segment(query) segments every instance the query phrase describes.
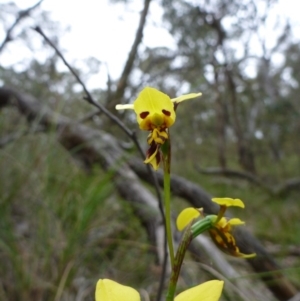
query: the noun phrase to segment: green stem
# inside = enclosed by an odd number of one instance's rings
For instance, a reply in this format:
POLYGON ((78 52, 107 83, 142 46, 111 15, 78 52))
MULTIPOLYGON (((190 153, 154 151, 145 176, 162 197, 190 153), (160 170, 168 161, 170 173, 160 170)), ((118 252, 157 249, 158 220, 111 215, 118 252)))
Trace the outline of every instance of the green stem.
POLYGON ((223 205, 220 205, 220 209, 216 220, 215 219, 215 223, 218 223, 224 215, 225 211, 226 211, 227 207, 223 205))
POLYGON ((172 268, 174 265, 174 255, 173 238, 171 224, 171 207, 170 202, 171 204, 170 195, 170 188, 171 190, 170 183, 170 161, 168 158, 169 156, 165 157, 164 155, 164 191, 165 211, 166 231, 169 252, 170 256, 171 264, 172 268))
POLYGON ((185 254, 186 251, 189 245, 193 238, 193 236, 191 230, 191 223, 185 230, 183 237, 176 253, 175 262, 174 266, 172 268, 172 273, 170 278, 168 290, 166 298, 166 301, 173 301, 175 296, 176 288, 182 264, 185 254))
POLYGON ((165 212, 166 232, 169 252, 170 256, 171 265, 172 269, 174 265, 174 254, 173 239, 171 221, 171 195, 170 197, 171 191, 170 177, 171 169, 171 143, 170 134, 168 131, 168 138, 165 142, 161 147, 163 157, 164 179, 164 192, 165 212))
POLYGON ((196 221, 191 227, 191 230, 193 237, 194 238, 201 234, 202 233, 208 230, 213 226, 215 218, 215 216, 209 215, 204 218, 204 219, 196 221))
POLYGON ((174 264, 172 267, 172 272, 171 277, 169 282, 168 293, 167 291, 166 301, 173 301, 175 295, 177 283, 185 253, 191 241, 196 237, 202 233, 210 229, 213 225, 213 221, 215 218, 215 216, 208 216, 203 219, 196 222, 194 224, 190 223, 186 228, 182 239, 176 253, 174 264))

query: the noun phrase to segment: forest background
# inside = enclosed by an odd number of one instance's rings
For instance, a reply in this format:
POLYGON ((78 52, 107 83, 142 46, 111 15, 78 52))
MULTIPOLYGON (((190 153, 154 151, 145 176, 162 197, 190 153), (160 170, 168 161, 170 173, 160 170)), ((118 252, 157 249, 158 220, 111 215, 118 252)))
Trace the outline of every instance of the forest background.
MULTIPOLYGON (((300 285, 300 210, 298 202, 300 191, 300 104, 299 100, 300 68, 300 46, 293 21, 278 14, 277 2, 270 0, 220 0, 194 1, 180 0, 140 1, 138 11, 135 1, 114 1, 108 4, 136 16, 136 28, 125 36, 130 45, 129 54, 123 45, 113 46, 111 51, 117 62, 122 58, 119 76, 100 55, 79 60, 69 59, 72 49, 61 48, 67 30, 44 9, 42 1, 22 10, 14 2, 0 3, 0 13, 3 35, 0 44, 0 207, 0 300, 93 300, 96 281, 100 278, 110 278, 139 289, 145 300, 157 298, 163 269, 160 233, 162 222, 158 208, 160 172, 153 186, 153 173, 146 169, 138 145, 145 153, 147 133, 140 132, 131 112, 116 112, 114 108, 117 103, 131 103, 145 86, 153 86, 173 97, 186 93, 202 91, 203 96, 178 108, 176 124, 171 128, 172 141, 173 207, 174 217, 190 203, 206 208, 209 196, 242 198, 247 208, 238 215, 246 222, 247 234, 240 233, 244 248, 255 245, 261 252, 257 259, 245 261, 224 257, 205 239, 197 242, 186 260, 180 281, 181 289, 211 278, 227 279, 222 300, 298 300, 300 285), (170 46, 147 45, 147 26, 169 33, 172 38, 170 46), (150 11, 153 5, 160 8, 161 22, 157 23, 156 11, 150 11)), ((89 28, 93 39, 99 39, 106 45, 113 39, 114 30, 108 28, 89 28)), ((86 47, 79 39, 77 48, 86 47)))

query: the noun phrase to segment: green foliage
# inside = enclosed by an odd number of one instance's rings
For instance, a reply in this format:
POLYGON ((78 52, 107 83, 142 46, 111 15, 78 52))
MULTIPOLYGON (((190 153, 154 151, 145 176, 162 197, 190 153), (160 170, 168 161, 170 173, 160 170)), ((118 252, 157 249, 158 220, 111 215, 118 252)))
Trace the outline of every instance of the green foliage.
POLYGON ((30 135, 20 139, 0 151, 0 208, 0 256, 2 276, 0 282, 1 287, 0 300, 51 300, 62 298, 66 300, 74 300, 76 296, 84 294, 81 300, 90 300, 94 293, 94 286, 98 278, 114 274, 118 271, 120 280, 124 279, 135 282, 140 278, 139 271, 146 270, 145 261, 138 261, 132 269, 131 264, 135 257, 148 256, 149 248, 145 235, 141 232, 139 223, 127 206, 114 195, 110 174, 105 175, 97 168, 90 174, 84 173, 61 147, 56 144, 54 134, 41 134, 34 136, 30 135), (135 241, 136 234, 141 236, 140 242, 135 241), (131 227, 127 226, 129 218, 131 227))

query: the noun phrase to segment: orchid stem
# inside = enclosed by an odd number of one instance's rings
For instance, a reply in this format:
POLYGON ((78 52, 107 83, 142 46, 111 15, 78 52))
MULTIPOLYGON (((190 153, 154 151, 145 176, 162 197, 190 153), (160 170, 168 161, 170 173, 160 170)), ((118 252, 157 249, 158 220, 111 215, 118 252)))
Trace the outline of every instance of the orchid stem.
POLYGON ((171 224, 171 216, 170 195, 170 173, 168 172, 168 168, 166 168, 166 164, 164 164, 165 168, 164 169, 164 190, 165 210, 166 230, 167 235, 168 247, 170 256, 171 266, 173 269, 174 265, 174 255, 173 238, 171 224))
POLYGON ((170 133, 168 133, 169 135, 169 139, 163 144, 161 148, 163 156, 164 179, 164 190, 165 212, 166 231, 168 246, 170 257, 171 266, 173 269, 174 265, 174 257, 173 236, 171 222, 171 182, 170 178, 171 168, 171 148, 170 133))
POLYGON ((178 279, 183 261, 186 251, 189 245, 193 238, 193 236, 191 230, 191 223, 185 230, 185 231, 180 244, 176 253, 176 255, 175 259, 174 266, 172 266, 172 273, 170 279, 168 290, 166 298, 166 301, 172 301, 174 300, 177 284, 178 279))
POLYGON ((208 230, 212 227, 212 221, 210 217, 208 217, 193 223, 191 222, 186 228, 180 243, 175 256, 174 264, 172 267, 172 271, 169 283, 168 290, 166 298, 166 301, 173 301, 176 291, 177 283, 179 276, 184 257, 189 245, 193 239, 202 233, 208 230))

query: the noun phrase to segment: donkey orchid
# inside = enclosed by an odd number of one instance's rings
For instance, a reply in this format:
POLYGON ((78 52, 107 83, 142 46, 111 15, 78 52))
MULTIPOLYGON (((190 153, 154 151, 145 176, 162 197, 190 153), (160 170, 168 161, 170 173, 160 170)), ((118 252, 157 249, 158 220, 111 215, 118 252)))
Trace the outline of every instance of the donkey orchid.
POLYGON ((150 146, 147 152, 145 163, 150 163, 156 171, 158 169, 161 158, 160 147, 169 137, 168 130, 174 123, 176 119, 176 115, 175 111, 178 104, 183 101, 201 96, 203 93, 194 93, 188 94, 172 99, 167 95, 157 89, 149 87, 145 87, 140 93, 134 103, 122 105, 120 104, 116 105, 117 110, 131 109, 135 111, 138 123, 141 130, 150 131, 147 141, 150 146))
MULTIPOLYGON (((211 221, 211 225, 208 231, 212 239, 219 248, 225 253, 236 257, 249 258, 256 256, 256 254, 244 254, 240 252, 235 240, 234 236, 232 234, 232 227, 235 226, 244 224, 244 222, 237 218, 229 219, 223 216, 227 208, 231 206, 235 206, 243 208, 245 207, 243 202, 239 199, 223 198, 213 198, 212 201, 220 205, 220 210, 218 216, 214 215, 207 216, 211 221)), ((202 210, 197 209, 193 208, 185 208, 179 215, 177 219, 177 227, 180 232, 190 223, 195 219, 201 216, 202 210)))

